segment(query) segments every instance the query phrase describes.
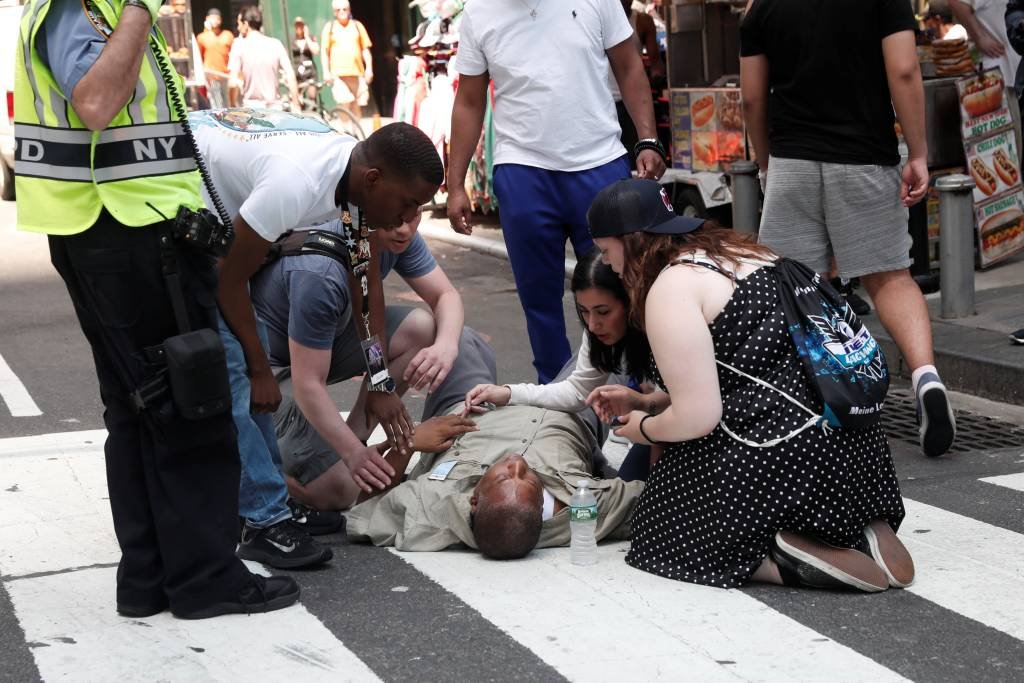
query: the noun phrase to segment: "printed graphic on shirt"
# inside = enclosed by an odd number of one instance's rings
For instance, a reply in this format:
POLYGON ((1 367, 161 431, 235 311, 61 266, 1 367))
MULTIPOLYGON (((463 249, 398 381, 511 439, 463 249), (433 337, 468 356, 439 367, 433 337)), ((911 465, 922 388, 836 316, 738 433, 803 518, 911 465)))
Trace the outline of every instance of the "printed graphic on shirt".
POLYGON ((284 134, 338 134, 319 118, 282 111, 250 108, 236 108, 193 112, 189 114, 189 121, 194 128, 213 127, 236 133, 245 134, 243 139, 263 139, 269 136, 284 134))

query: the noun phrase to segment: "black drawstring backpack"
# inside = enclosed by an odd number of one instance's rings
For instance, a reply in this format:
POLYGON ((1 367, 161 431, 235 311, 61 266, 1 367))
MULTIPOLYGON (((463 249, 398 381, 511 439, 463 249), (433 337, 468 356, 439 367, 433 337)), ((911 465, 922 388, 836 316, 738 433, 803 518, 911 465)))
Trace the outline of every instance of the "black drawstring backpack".
POLYGON ((823 417, 831 428, 860 429, 878 424, 889 386, 889 372, 882 350, 868 329, 853 312, 845 300, 826 280, 802 263, 784 258, 775 263, 778 291, 790 334, 805 371, 824 403, 823 417))

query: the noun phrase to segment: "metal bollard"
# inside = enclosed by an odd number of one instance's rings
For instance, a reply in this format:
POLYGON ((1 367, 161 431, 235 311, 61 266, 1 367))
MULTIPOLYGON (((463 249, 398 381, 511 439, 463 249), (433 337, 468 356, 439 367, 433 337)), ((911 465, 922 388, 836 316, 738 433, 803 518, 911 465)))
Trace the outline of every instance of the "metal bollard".
POLYGON ((971 177, 959 174, 940 177, 935 184, 939 193, 940 231, 940 275, 941 303, 940 314, 942 318, 957 318, 975 314, 974 249, 974 216, 972 192, 976 183, 971 177))
POLYGON ((757 175, 758 167, 756 163, 746 160, 737 160, 732 163, 729 170, 733 198, 732 207, 732 217, 733 227, 737 232, 753 234, 757 233, 759 226, 759 205, 760 189, 757 175))

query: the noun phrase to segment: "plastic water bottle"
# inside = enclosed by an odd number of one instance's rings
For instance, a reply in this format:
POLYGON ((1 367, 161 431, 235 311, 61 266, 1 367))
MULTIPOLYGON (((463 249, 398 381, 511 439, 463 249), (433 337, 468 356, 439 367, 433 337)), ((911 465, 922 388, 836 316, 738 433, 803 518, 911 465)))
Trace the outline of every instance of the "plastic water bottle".
POLYGON ((597 563, 596 533, 598 510, 596 498, 589 487, 589 480, 583 479, 578 481, 577 488, 570 501, 570 527, 571 533, 570 560, 573 565, 591 565, 597 563))

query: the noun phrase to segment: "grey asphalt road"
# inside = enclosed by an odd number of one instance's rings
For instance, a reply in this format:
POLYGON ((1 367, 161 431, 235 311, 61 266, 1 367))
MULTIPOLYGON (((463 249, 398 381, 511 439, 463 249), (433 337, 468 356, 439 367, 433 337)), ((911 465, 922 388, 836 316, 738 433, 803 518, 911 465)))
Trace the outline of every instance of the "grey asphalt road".
MULTIPOLYGON (((335 549, 335 562, 322 570, 294 574, 303 587, 303 605, 379 677, 388 680, 559 680, 567 676, 455 595, 394 554, 375 548, 348 544, 341 534, 323 539, 335 549), (387 586, 415 586, 397 599, 387 586)), ((878 597, 754 586, 742 590, 769 608, 911 680, 1024 680, 1024 646, 1019 629, 993 627, 976 614, 969 615, 924 592, 889 591, 878 597)), ((88 348, 78 328, 64 287, 49 264, 45 238, 13 231, 13 203, 0 203, 0 353, 44 413, 37 417, 12 417, 0 402, 0 438, 102 428, 101 411, 88 348)), ((1024 494, 985 482, 980 479, 1024 472, 1023 448, 971 449, 942 460, 926 460, 906 441, 891 440, 903 491, 919 511, 937 509, 969 524, 978 523, 1014 534, 1024 534, 1024 494)), ((434 244, 435 254, 465 298, 468 324, 480 331, 496 349, 501 381, 524 381, 534 379, 525 327, 507 263, 448 245, 434 244)), ((40 644, 27 642, 12 609, 5 583, 20 578, 0 577, 0 680, 24 681, 38 679, 32 650, 40 644)), ((904 533, 923 540, 936 530, 917 519, 908 520, 904 533)), ((387 293, 391 301, 413 300, 396 276, 388 280, 387 293)), ((331 388, 342 410, 356 390, 354 381, 331 388)), ((1022 599, 1020 580, 1005 599, 1016 604, 1022 599)), ((645 633, 624 633, 621 637, 643 642, 645 633)), ((420 398, 411 398, 409 411, 418 416, 420 398)), ((735 634, 735 638, 770 638, 770 634, 735 634)), ((732 661, 719 661, 725 679, 732 661)), ((1008 430, 1010 423, 996 423, 990 428, 1008 430)), ((992 571, 979 561, 975 572, 992 571)), ((614 628, 615 624, 597 624, 594 628, 614 628)), ((863 678, 851 670, 849 681, 863 678)))

